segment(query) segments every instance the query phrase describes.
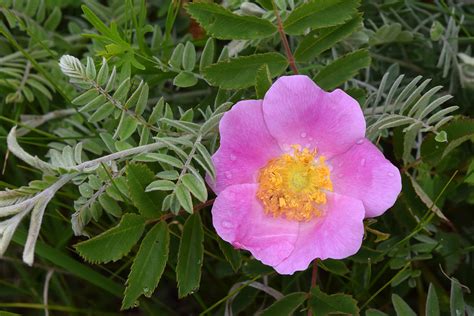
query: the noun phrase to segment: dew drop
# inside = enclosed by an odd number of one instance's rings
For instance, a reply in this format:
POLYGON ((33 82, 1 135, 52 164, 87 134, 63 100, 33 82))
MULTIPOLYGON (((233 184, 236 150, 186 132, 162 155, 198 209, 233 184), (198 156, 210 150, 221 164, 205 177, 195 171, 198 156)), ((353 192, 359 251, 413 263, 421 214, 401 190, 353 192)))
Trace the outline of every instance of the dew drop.
POLYGON ((311 141, 314 139, 311 137, 309 137, 308 140, 311 141))
POLYGON ((227 171, 226 173, 225 171, 225 175, 227 179, 232 179, 232 176, 231 172, 227 171))
POLYGON ((341 173, 339 174, 338 175, 339 178, 343 178, 343 174, 341 173))
POLYGON ((283 144, 282 147, 283 151, 290 151, 291 147, 290 149, 290 145, 286 144, 283 144))
POLYGON ((236 159, 236 156, 233 154, 230 155, 230 160, 233 161, 237 160, 236 159))
POLYGON ((305 138, 307 135, 307 133, 303 132, 300 134, 301 138, 305 138))
POLYGON ((222 226, 225 228, 232 228, 233 226, 233 224, 231 222, 227 221, 226 222, 225 220, 221 222, 222 226))
POLYGON ((361 162, 361 166, 364 166, 366 162, 366 159, 362 159, 361 162))
POLYGON ((394 175, 391 171, 390 173, 389 171, 388 176, 393 177, 394 175))
POLYGON ((359 145, 363 143, 364 141, 364 139, 362 138, 360 139, 355 143, 359 145))

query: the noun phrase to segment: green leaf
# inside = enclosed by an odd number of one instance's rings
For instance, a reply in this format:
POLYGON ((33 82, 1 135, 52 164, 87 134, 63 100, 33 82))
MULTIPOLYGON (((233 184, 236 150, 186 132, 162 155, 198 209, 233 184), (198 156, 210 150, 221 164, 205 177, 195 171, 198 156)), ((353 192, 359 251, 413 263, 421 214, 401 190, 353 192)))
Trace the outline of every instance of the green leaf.
POLYGON ((392 294, 392 302, 395 309, 396 313, 397 316, 416 316, 416 314, 411 308, 401 297, 396 294, 392 294))
POLYGON ((148 153, 150 154, 146 154, 147 159, 149 159, 149 161, 157 161, 168 164, 169 165, 178 168, 183 168, 183 163, 179 159, 169 155, 156 153, 148 153))
POLYGON ((317 84, 322 88, 326 90, 332 90, 351 78, 355 76, 360 69, 368 67, 371 60, 368 50, 362 49, 346 55, 334 61, 325 67, 318 73, 314 79, 317 84))
POLYGON ((105 211, 115 217, 119 217, 122 215, 122 211, 120 207, 116 201, 106 194, 101 194, 98 199, 100 204, 105 211))
MULTIPOLYGON (((51 247, 40 240, 37 240, 35 248, 35 254, 40 257, 50 262, 54 266, 59 267, 65 271, 69 272, 72 275, 88 282, 109 293, 119 298, 121 297, 123 292, 122 285, 117 283, 112 279, 101 274, 90 267, 72 258, 70 252, 65 249, 63 245, 64 250, 51 247)), ((20 227, 15 233, 12 238, 12 241, 24 247, 28 233, 20 227)))
POLYGON ((309 28, 313 29, 334 26, 343 23, 349 19, 356 13, 356 10, 359 5, 359 0, 312 0, 301 5, 291 12, 283 24, 286 33, 293 35, 299 35, 304 33, 309 28))
POLYGON ((206 186, 203 180, 193 175, 189 174, 185 174, 181 179, 182 182, 186 187, 199 201, 204 202, 206 201, 208 196, 206 186))
POLYGON ((93 263, 105 263, 118 260, 129 253, 132 248, 140 238, 145 227, 145 219, 137 214, 128 213, 124 215, 118 225, 88 240, 79 243, 74 246, 80 255, 86 260, 93 263))
POLYGON ((366 316, 388 316, 387 314, 375 309, 367 309, 365 315, 366 316))
POLYGON ((205 29, 207 33, 218 39, 256 39, 265 38, 273 35, 278 30, 272 23, 267 20, 253 16, 244 16, 235 14, 217 4, 211 3, 194 2, 186 5, 187 12, 205 29))
POLYGON ((199 68, 200 72, 203 72, 203 69, 208 66, 212 64, 214 60, 215 48, 215 44, 214 40, 211 36, 207 41, 202 51, 200 61, 199 68))
POLYGON ((180 204, 185 210, 186 211, 191 214, 193 213, 193 209, 192 198, 190 193, 184 184, 181 183, 176 186, 175 194, 180 204))
POLYGON ((321 268, 329 272, 339 275, 344 275, 350 272, 349 271, 349 270, 344 262, 339 260, 326 259, 320 263, 321 268))
POLYGON ((174 49, 169 61, 168 60, 169 65, 176 69, 180 69, 181 68, 184 51, 184 45, 181 43, 179 43, 174 49))
POLYGON ((167 223, 163 221, 156 224, 147 234, 143 240, 136 256, 133 262, 130 273, 127 280, 127 286, 125 291, 121 309, 126 309, 134 306, 135 301, 143 294, 147 297, 150 297, 156 288, 163 273, 168 259, 170 238, 167 223))
POLYGON ((198 80, 193 73, 189 73, 189 72, 185 71, 181 72, 174 78, 173 83, 176 86, 186 88, 184 87, 189 87, 193 86, 197 84, 198 80))
POLYGON ((263 54, 258 54, 230 59, 216 63, 204 69, 204 77, 213 85, 226 89, 237 89, 249 87, 255 84, 255 78, 259 69, 265 64, 268 66, 270 74, 272 78, 281 74, 284 72, 288 65, 286 57, 278 53, 267 53, 263 54))
POLYGON ((110 102, 107 102, 99 107, 89 118, 89 122, 94 123, 95 123, 104 119, 110 117, 115 108, 110 102))
POLYGON ((369 42, 370 45, 373 46, 381 45, 394 42, 410 42, 413 38, 413 34, 408 31, 402 31, 402 26, 398 23, 391 24, 386 24, 381 27, 370 37, 369 42))
POLYGON ((292 293, 282 298, 274 303, 260 314, 262 316, 283 316, 292 315, 301 304, 305 301, 307 297, 307 293, 298 292, 292 293))
POLYGON ((138 125, 138 123, 137 119, 125 112, 122 112, 121 118, 119 124, 115 133, 121 138, 119 139, 123 141, 127 139, 131 136, 132 136, 136 129, 138 125))
POLYGON ((185 46, 183 54, 182 65, 183 65, 183 69, 187 71, 192 71, 195 65, 196 61, 196 53, 194 45, 190 42, 188 41, 185 46))
POLYGON ((426 316, 439 316, 440 314, 439 307, 439 303, 435 288, 434 287, 432 283, 430 283, 426 302, 426 316))
POLYGON ((60 23, 62 18, 62 14, 60 9, 59 6, 55 6, 53 10, 49 15, 47 19, 44 24, 44 27, 46 30, 53 31, 58 27, 60 23))
POLYGON ((152 182, 146 187, 145 192, 156 191, 171 191, 175 189, 175 183, 171 182, 173 181, 165 180, 157 180, 152 182))
POLYGON ((296 60, 302 62, 309 61, 325 51, 329 49, 342 40, 350 35, 362 26, 362 17, 358 15, 344 24, 338 26, 312 32, 304 37, 299 44, 295 51, 294 56, 296 60))
POLYGON ((453 278, 451 280, 450 302, 450 308, 451 316, 457 316, 464 315, 465 313, 465 305, 462 290, 461 285, 457 279, 453 278))
POLYGON ((435 140, 438 142, 447 142, 447 135, 446 131, 442 131, 440 132, 435 136, 435 140))
POLYGON ((154 180, 154 174, 148 167, 142 164, 129 164, 127 167, 127 181, 131 198, 133 203, 138 209, 143 216, 150 218, 157 217, 161 208, 158 202, 162 201, 162 195, 157 192, 145 192, 145 188, 154 180))
POLYGON ((203 255, 204 249, 203 245, 204 233, 200 217, 198 213, 189 216, 184 226, 178 254, 177 269, 176 268, 179 298, 186 296, 199 287, 201 276, 201 270, 203 259, 203 255))
POLYGON ((270 72, 267 64, 263 64, 258 70, 255 80, 255 86, 256 94, 258 99, 263 99, 267 91, 270 87, 272 83, 270 72))
POLYGON ((353 315, 359 315, 359 309, 357 306, 357 301, 352 298, 352 296, 339 293, 337 294, 329 295, 322 292, 318 287, 314 287, 311 292, 311 297, 309 301, 309 304, 313 312, 313 316, 323 316, 335 313, 341 313, 353 315))
POLYGON ((225 241, 220 238, 217 239, 219 247, 227 260, 230 264, 235 272, 237 272, 240 267, 242 263, 242 256, 240 252, 236 249, 229 243, 225 241))

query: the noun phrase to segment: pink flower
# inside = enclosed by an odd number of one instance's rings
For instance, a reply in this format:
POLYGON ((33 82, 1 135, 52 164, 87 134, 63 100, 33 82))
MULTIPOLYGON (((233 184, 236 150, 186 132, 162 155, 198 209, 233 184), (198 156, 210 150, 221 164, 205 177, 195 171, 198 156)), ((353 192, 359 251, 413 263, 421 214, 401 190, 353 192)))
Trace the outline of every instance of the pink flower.
POLYGON ((296 75, 279 78, 268 91, 263 100, 247 100, 239 102, 224 115, 220 123, 220 147, 213 157, 216 170, 216 182, 209 183, 217 195, 212 211, 213 224, 220 237, 237 248, 248 250, 258 260, 273 267, 279 274, 292 274, 296 271, 305 270, 313 259, 341 259, 355 254, 361 246, 364 230, 363 219, 380 215, 394 204, 401 189, 401 174, 365 136, 365 119, 357 101, 339 89, 329 93, 322 90, 307 76, 296 75))

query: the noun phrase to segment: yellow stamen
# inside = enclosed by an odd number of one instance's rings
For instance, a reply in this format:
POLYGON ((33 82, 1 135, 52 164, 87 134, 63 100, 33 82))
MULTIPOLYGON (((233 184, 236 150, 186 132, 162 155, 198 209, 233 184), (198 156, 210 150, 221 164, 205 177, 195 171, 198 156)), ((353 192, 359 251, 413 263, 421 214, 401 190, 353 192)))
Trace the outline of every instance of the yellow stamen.
POLYGON ((330 177, 330 171, 328 166, 326 165, 324 156, 317 157, 316 149, 311 151, 307 148, 302 149, 297 145, 293 145, 294 155, 284 154, 270 161, 265 167, 261 169, 258 177, 259 187, 257 192, 257 196, 263 204, 266 213, 271 214, 275 217, 280 216, 284 217, 290 220, 303 221, 309 221, 315 216, 321 216, 321 211, 319 206, 326 204, 326 191, 332 191, 333 187, 330 177))

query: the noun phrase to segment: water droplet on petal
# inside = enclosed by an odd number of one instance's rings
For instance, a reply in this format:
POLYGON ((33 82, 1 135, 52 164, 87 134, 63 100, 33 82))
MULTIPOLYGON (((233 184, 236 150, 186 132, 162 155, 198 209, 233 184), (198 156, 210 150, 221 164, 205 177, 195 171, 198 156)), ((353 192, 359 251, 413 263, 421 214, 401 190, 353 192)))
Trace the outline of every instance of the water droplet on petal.
POLYGON ((393 177, 394 175, 394 173, 390 172, 389 171, 388 176, 393 177))
POLYGON ((290 145, 286 144, 283 144, 282 147, 283 151, 290 151, 291 148, 290 145))
POLYGON ((343 174, 341 173, 339 174, 338 175, 339 178, 343 178, 343 174))
POLYGON ((303 132, 300 134, 301 138, 305 138, 307 135, 307 133, 303 132))
POLYGON ((361 160, 361 166, 364 166, 366 162, 366 159, 365 158, 361 160))
POLYGON ((225 172, 225 175, 227 179, 232 179, 232 175, 230 171, 226 171, 228 172, 225 172))
POLYGON ((308 140, 311 141, 314 139, 311 137, 309 137, 308 140))
POLYGON ((364 141, 364 139, 362 138, 360 139, 355 143, 359 145, 363 143, 364 141))
POLYGON ((233 161, 237 160, 236 159, 236 156, 233 154, 230 155, 230 160, 233 161))
POLYGON ((225 220, 221 222, 221 225, 225 228, 233 228, 233 226, 232 222, 228 221, 225 221, 225 220))

